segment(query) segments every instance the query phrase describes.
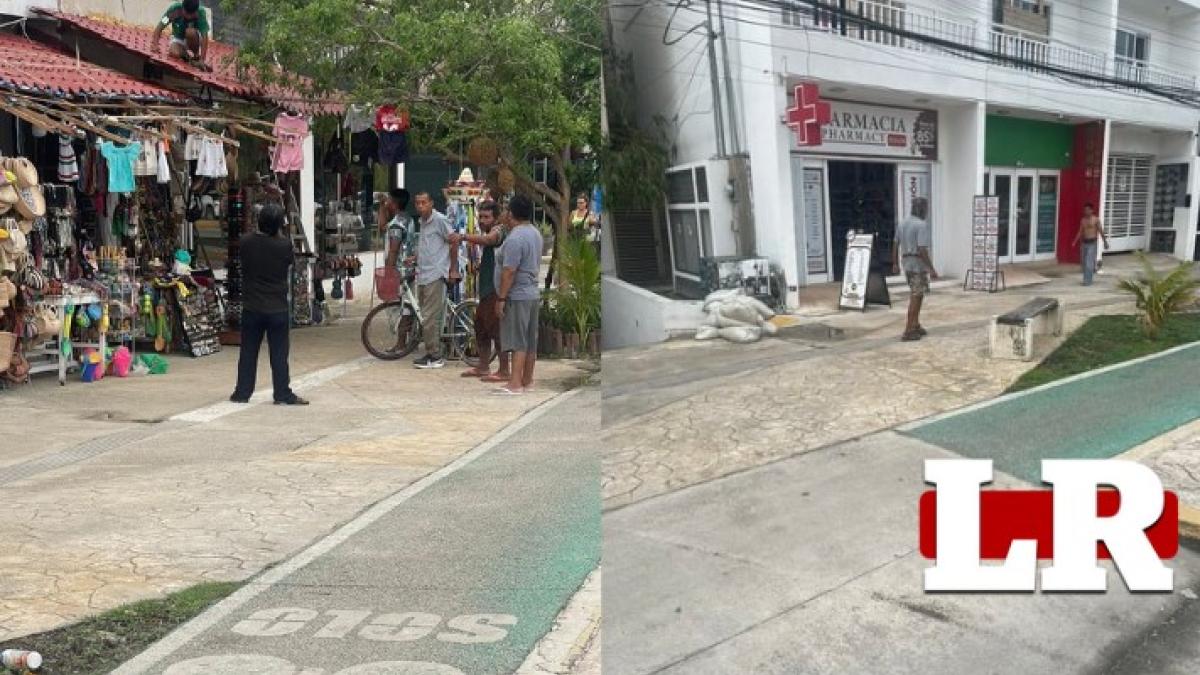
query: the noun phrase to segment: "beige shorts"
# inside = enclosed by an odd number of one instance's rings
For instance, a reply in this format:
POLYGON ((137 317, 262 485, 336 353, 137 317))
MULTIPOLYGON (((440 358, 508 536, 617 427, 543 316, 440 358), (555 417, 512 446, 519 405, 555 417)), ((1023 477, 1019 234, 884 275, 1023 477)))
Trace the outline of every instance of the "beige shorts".
POLYGON ((928 271, 906 271, 905 274, 912 296, 922 296, 928 293, 930 289, 930 277, 928 271))

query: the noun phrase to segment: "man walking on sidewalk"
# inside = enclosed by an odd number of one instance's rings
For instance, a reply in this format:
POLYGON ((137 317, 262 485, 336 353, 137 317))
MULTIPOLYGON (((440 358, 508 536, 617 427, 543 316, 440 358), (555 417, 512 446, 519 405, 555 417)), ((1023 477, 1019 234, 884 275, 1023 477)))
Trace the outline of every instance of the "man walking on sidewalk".
POLYGON ((496 394, 517 395, 531 389, 537 352, 538 339, 540 292, 539 283, 541 256, 543 241, 540 231, 531 222, 533 208, 529 198, 519 193, 509 201, 512 228, 499 251, 497 260, 498 284, 498 312, 501 319, 501 342, 504 349, 512 352, 511 379, 507 385, 496 390, 496 394))
POLYGON ((910 295, 905 332, 901 339, 905 341, 920 340, 926 333, 919 320, 924 296, 928 293, 930 279, 939 279, 929 256, 930 230, 927 219, 928 209, 928 199, 921 197, 915 197, 912 202, 911 215, 898 224, 892 252, 892 273, 897 274, 903 268, 910 290, 910 295))
POLYGON ((458 247, 450 244, 453 229, 447 217, 435 210, 431 195, 427 191, 416 194, 415 202, 420 224, 417 255, 417 274, 418 296, 421 311, 423 340, 426 352, 424 356, 414 361, 414 367, 421 369, 435 369, 444 367, 445 361, 441 353, 441 343, 447 294, 447 285, 456 281, 458 277, 458 247))
POLYGON ((483 247, 479 268, 479 301, 475 313, 475 332, 479 355, 479 366, 463 372, 462 377, 477 377, 486 382, 508 382, 511 376, 509 366, 509 354, 502 350, 499 317, 497 313, 496 252, 505 240, 505 227, 500 222, 500 208, 494 201, 486 201, 479 206, 478 219, 482 235, 465 235, 452 237, 452 246, 456 247, 462 241, 483 247), (494 374, 490 373, 490 361, 493 354, 499 354, 499 371, 494 374))
POLYGON ((1072 246, 1081 246, 1081 258, 1083 274, 1083 285, 1088 286, 1092 285, 1097 266, 1098 247, 1101 239, 1107 247, 1107 237, 1099 218, 1095 215, 1094 206, 1088 202, 1084 207, 1084 214, 1081 220, 1080 227, 1072 246))
POLYGON ((230 400, 236 403, 248 403, 255 390, 258 358, 264 333, 268 341, 275 405, 308 405, 308 401, 298 396, 291 390, 288 359, 289 349, 290 314, 288 308, 288 289, 290 268, 294 263, 294 252, 291 242, 280 234, 285 218, 283 207, 267 203, 259 214, 259 231, 243 236, 239 244, 243 271, 243 309, 241 319, 241 340, 237 384, 230 400))

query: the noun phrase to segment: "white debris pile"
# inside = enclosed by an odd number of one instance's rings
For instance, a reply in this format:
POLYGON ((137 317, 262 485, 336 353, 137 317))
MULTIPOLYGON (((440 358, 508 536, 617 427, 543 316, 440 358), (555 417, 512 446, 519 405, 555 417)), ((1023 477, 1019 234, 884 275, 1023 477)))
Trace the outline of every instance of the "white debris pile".
POLYGON ((746 295, 743 289, 730 289, 713 292, 705 300, 703 309, 707 316, 697 331, 695 338, 699 340, 709 340, 719 338, 736 343, 751 343, 760 340, 763 335, 776 335, 778 327, 769 321, 776 314, 767 305, 753 297, 746 295))

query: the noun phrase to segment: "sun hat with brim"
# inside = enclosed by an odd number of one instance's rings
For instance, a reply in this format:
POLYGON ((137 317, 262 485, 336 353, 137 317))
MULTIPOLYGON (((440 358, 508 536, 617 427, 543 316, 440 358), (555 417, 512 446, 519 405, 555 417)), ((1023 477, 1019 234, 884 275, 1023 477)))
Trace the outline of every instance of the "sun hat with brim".
POLYGON ((16 205, 17 211, 22 215, 24 220, 32 221, 45 215, 46 211, 46 204, 44 196, 40 186, 36 185, 29 187, 22 187, 18 191, 19 200, 16 205))
POLYGON ((26 158, 22 157, 6 159, 4 168, 12 172, 15 176, 18 189, 36 186, 39 182, 38 173, 36 167, 26 158))
POLYGON ((23 219, 18 222, 18 228, 23 234, 28 235, 32 232, 35 226, 35 221, 27 219, 23 219))

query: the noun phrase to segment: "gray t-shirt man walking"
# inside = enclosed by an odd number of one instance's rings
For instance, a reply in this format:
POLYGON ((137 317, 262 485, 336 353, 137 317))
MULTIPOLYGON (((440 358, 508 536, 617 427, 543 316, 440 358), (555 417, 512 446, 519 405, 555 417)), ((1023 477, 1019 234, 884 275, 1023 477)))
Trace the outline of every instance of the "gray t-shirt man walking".
POLYGON ((508 206, 512 222, 512 228, 497 253, 496 267, 498 295, 498 312, 501 318, 501 344, 503 349, 512 352, 512 376, 508 384, 496 390, 497 394, 511 395, 520 394, 531 388, 537 353, 540 296, 539 279, 543 240, 539 229, 530 222, 533 210, 529 197, 519 194, 511 199, 508 206))
POLYGON ((435 211, 432 198, 426 191, 416 194, 415 205, 419 216, 420 228, 417 249, 417 274, 418 296, 422 318, 422 331, 426 354, 414 362, 415 367, 421 369, 434 369, 444 367, 445 361, 441 353, 441 338, 444 319, 448 283, 456 281, 458 276, 457 248, 450 243, 453 229, 445 215, 435 211))

